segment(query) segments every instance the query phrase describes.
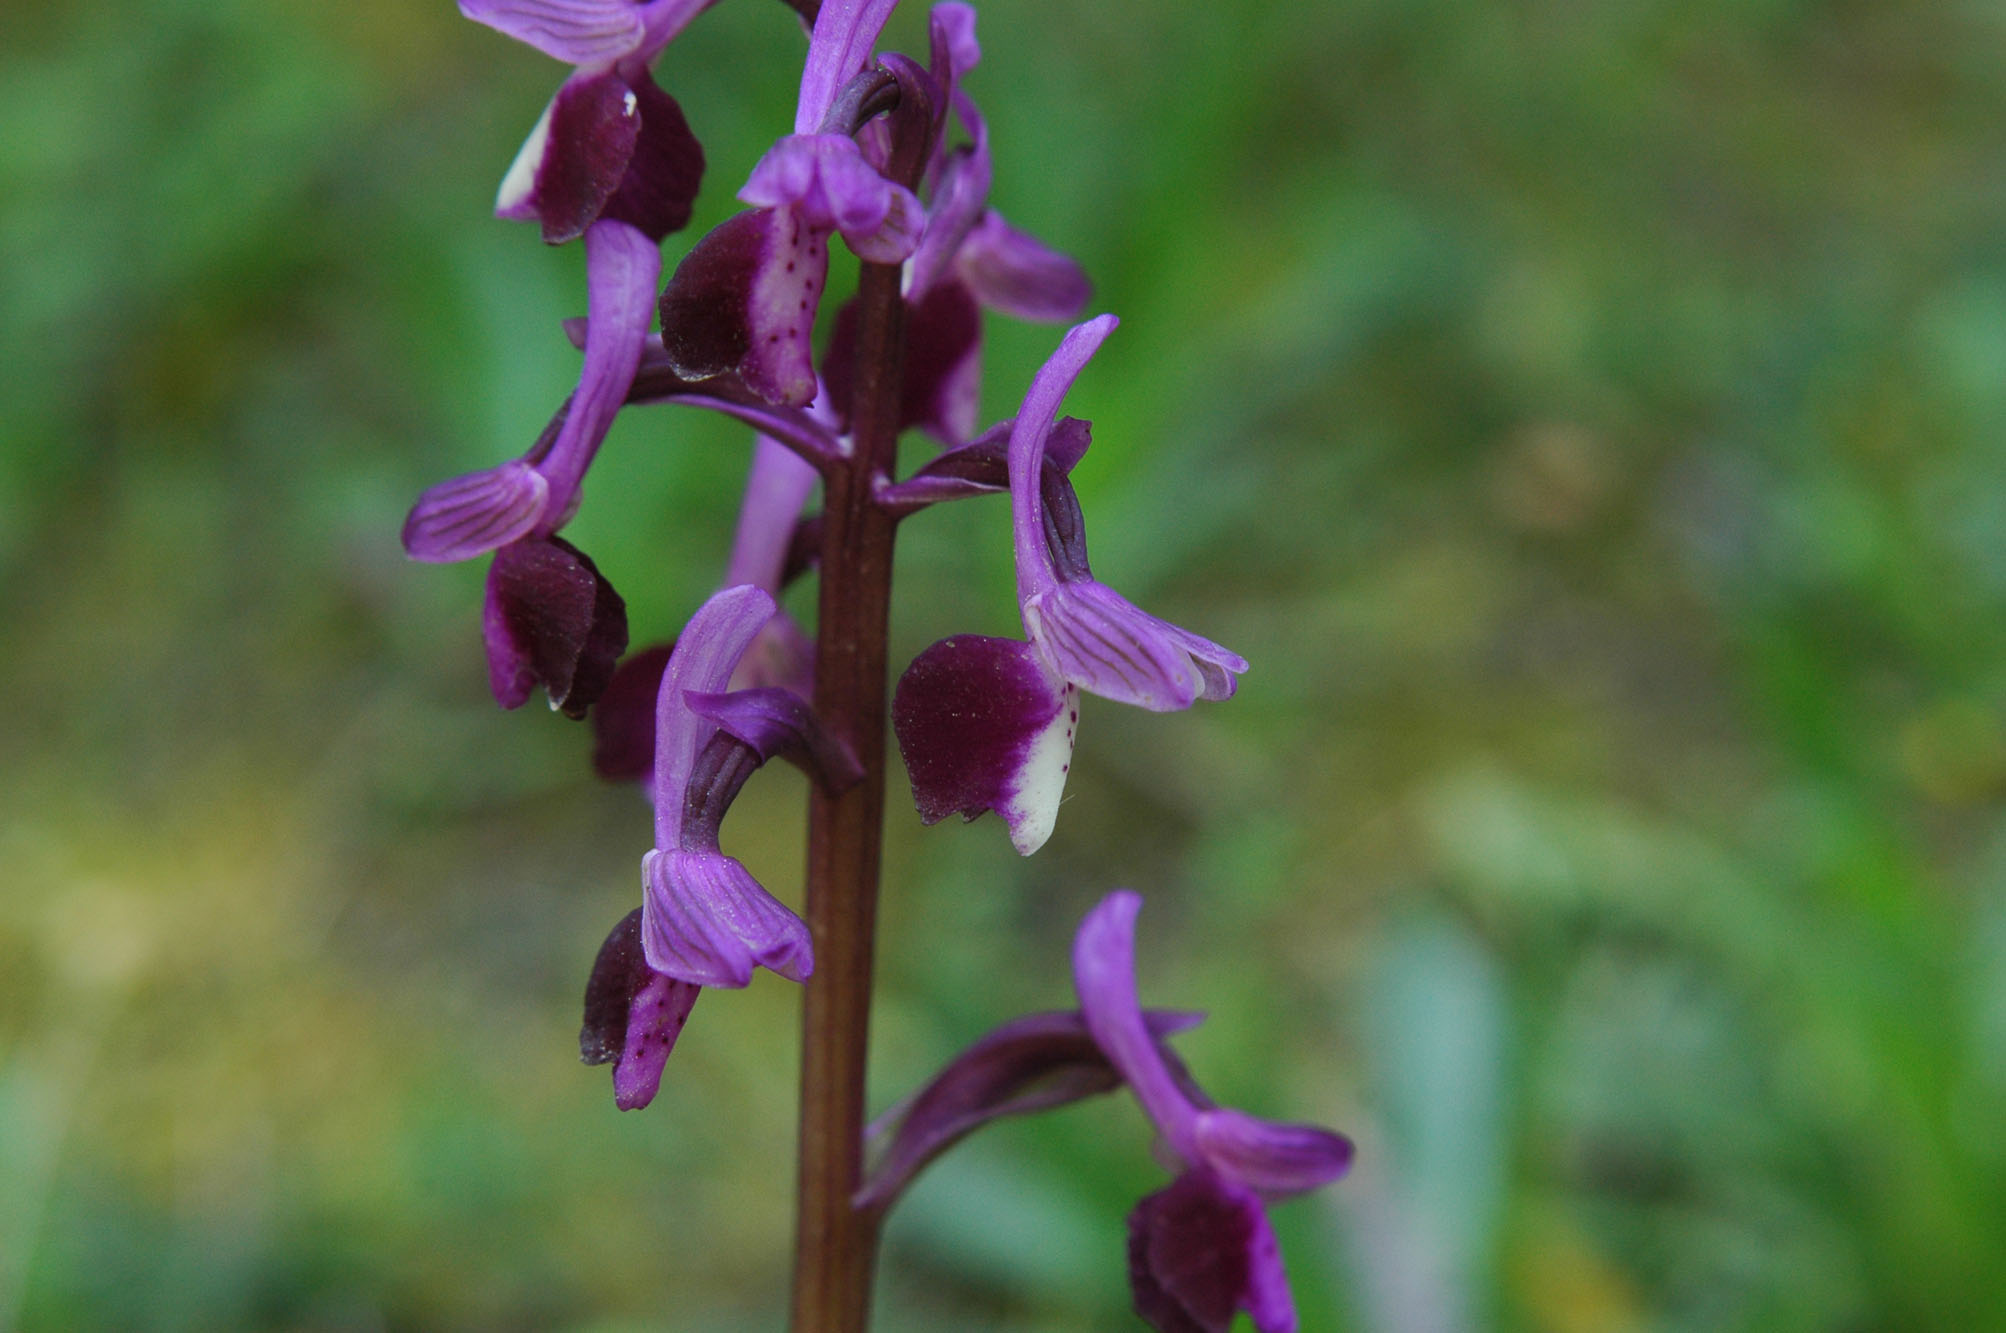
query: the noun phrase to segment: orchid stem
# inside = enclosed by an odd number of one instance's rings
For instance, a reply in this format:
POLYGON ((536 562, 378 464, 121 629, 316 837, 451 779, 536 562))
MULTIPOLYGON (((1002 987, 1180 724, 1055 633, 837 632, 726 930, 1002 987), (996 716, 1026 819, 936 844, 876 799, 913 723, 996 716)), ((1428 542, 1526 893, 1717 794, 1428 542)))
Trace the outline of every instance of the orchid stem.
POLYGON ((875 501, 876 478, 891 476, 895 466, 904 329, 899 265, 866 264, 858 288, 857 376, 852 414, 853 455, 826 472, 814 706, 824 723, 849 744, 864 771, 863 779, 836 797, 817 790, 811 795, 805 918, 814 938, 816 963, 804 996, 796 1253, 791 1326, 795 1333, 865 1333, 878 1239, 876 1216, 852 1205, 861 1180, 873 954, 883 828, 889 603, 896 518, 875 501))

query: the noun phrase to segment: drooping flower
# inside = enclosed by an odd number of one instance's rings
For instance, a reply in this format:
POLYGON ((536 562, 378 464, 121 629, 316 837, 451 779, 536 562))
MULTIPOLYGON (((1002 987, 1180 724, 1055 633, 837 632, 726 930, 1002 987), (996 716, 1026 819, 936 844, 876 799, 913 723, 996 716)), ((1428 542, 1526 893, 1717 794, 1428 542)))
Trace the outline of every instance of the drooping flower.
POLYGON ((965 634, 938 643, 921 654, 900 680, 892 714, 922 820, 929 824, 957 812, 970 819, 992 809, 1005 820, 1015 849, 1028 856, 1050 837, 1077 735, 1079 695, 1082 690, 1157 711, 1186 708, 1198 699, 1230 698, 1245 660, 1208 640, 1142 611, 1092 576, 1087 560, 1082 516, 1064 473, 1085 447, 1085 424, 1055 421, 1066 391, 1117 321, 1107 314, 1072 328, 1037 374, 1009 431, 1007 461, 1020 607, 1029 642, 965 634))
POLYGON ((656 847, 643 858, 642 946, 649 967, 678 980, 706 986, 743 987, 757 965, 799 982, 812 971, 812 943, 800 918, 766 892, 740 862, 720 851, 719 829, 723 816, 754 769, 776 755, 796 761, 824 786, 841 791, 861 774, 848 750, 825 733, 804 700, 786 689, 766 687, 724 692, 740 658, 776 609, 771 595, 753 586, 738 586, 713 595, 691 619, 669 657, 658 695, 653 782, 656 847))
POLYGON ((816 397, 817 385, 810 338, 827 276, 829 236, 839 233, 860 259, 895 264, 914 251, 924 223, 924 209, 910 190, 886 178, 858 147, 852 125, 824 123, 839 109, 839 94, 864 68, 896 0, 825 0, 815 21, 799 93, 794 133, 779 139, 754 168, 738 198, 754 207, 729 219, 702 239, 679 264, 661 298, 662 341, 675 372, 693 382, 729 376, 767 402, 802 408, 816 397))
POLYGON ((495 203, 498 217, 538 221, 548 244, 584 238, 588 284, 582 367, 576 390, 523 458, 430 487, 413 506, 401 534, 407 554, 422 561, 452 562, 495 550, 484 620, 492 690, 503 707, 519 707, 539 680, 564 712, 581 717, 603 689, 627 637, 622 603, 591 560, 555 536, 577 508, 584 476, 632 385, 644 350, 661 270, 660 240, 687 223, 704 165, 702 151, 674 99, 654 85, 647 65, 711 0, 462 0, 462 13, 577 67, 551 100, 505 177, 495 203))
POLYGON ((803 698, 783 688, 762 687, 725 691, 735 666, 776 608, 769 594, 747 584, 718 592, 693 616, 663 664, 655 692, 654 761, 650 791, 655 811, 656 846, 642 858, 643 905, 618 923, 602 947, 588 984, 580 1053, 587 1063, 613 1063, 616 1104, 634 1110, 653 1100, 665 1062, 703 987, 745 987, 759 965, 798 982, 813 972, 812 943, 805 925, 719 846, 719 824, 754 769, 777 755, 798 763, 823 787, 840 792, 862 775, 849 749, 825 734, 803 698))
POLYGON ((1134 923, 1142 901, 1134 892, 1117 891, 1103 900, 1083 921, 1074 944, 1074 978, 1086 1024, 1097 1044, 1133 1092, 1159 1135, 1162 1148, 1182 1169, 1171 1185, 1141 1200, 1129 1219, 1129 1265, 1137 1311, 1162 1333, 1227 1333, 1237 1312, 1248 1312, 1260 1333, 1294 1333, 1298 1320, 1265 1203, 1319 1187, 1340 1177, 1352 1163, 1353 1145, 1345 1137, 1317 1127, 1274 1123, 1213 1104, 1166 1062, 1137 998, 1134 965, 1134 923))
POLYGON ((557 423, 523 459, 435 486, 422 497, 406 522, 404 544, 414 558, 431 561, 461 560, 527 535, 547 536, 569 520, 583 476, 632 384, 653 315, 663 237, 687 224, 704 168, 703 153, 676 101, 652 82, 647 65, 711 0, 462 0, 462 13, 578 67, 553 96, 504 178, 495 203, 497 217, 539 221, 545 242, 556 244, 583 236, 587 257, 588 317, 580 384, 557 423))

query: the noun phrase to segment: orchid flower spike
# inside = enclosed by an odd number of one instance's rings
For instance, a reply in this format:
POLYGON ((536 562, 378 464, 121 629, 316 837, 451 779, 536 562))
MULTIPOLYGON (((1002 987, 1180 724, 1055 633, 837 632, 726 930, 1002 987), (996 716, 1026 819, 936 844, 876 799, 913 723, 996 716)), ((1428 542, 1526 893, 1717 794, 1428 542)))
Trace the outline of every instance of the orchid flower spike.
MULTIPOLYGON (((1073 328, 1033 381, 1009 433, 1007 460, 1021 613, 1030 642, 975 635, 955 636, 935 644, 916 658, 899 682, 892 712, 922 822, 931 824, 955 812, 970 820, 992 809, 1004 819, 1016 850, 1028 856, 1048 839, 1055 822, 1075 745, 1081 690, 1156 711, 1188 708, 1196 699, 1228 699, 1247 663, 1228 649, 1136 608, 1090 575, 1081 514, 1065 474, 1086 447, 1087 425, 1074 419, 1054 420, 1068 387, 1118 321, 1105 314, 1073 328)), ((989 436, 956 453, 978 452, 989 436)))
POLYGON ((858 257, 873 263, 898 263, 914 251, 924 222, 924 210, 912 191, 884 177, 857 146, 853 126, 824 124, 845 85, 863 70, 896 0, 824 0, 814 26, 799 92, 795 132, 778 140, 754 168, 738 197, 754 208, 729 219, 701 240, 678 266, 661 300, 663 343, 675 372, 692 382, 731 376, 769 403, 802 408, 816 397, 817 385, 810 338, 827 277, 829 236, 839 232, 858 257))
POLYGON ((1075 982, 1086 1026, 1106 1057, 1134 1093, 1181 1172, 1171 1185, 1143 1199, 1129 1218, 1129 1263, 1136 1310, 1162 1333, 1227 1333, 1238 1311, 1248 1312, 1260 1333, 1294 1333, 1299 1324, 1265 1203, 1323 1186, 1346 1172, 1354 1154, 1349 1139, 1313 1126, 1277 1124, 1212 1104, 1167 1064, 1136 996, 1133 930, 1142 899, 1131 891, 1118 891, 1103 899, 1083 921, 1073 947, 1075 982))

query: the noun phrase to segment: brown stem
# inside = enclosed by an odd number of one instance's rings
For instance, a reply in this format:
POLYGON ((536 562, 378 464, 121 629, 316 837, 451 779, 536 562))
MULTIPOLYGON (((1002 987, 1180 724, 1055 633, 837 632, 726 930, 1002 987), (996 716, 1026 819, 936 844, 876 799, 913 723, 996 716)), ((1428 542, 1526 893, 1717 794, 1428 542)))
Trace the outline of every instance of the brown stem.
POLYGON ((899 265, 864 264, 858 292, 857 378, 852 415, 853 457, 826 474, 814 704, 823 722, 851 746, 866 776, 838 797, 815 791, 810 806, 806 917, 816 947, 815 970, 806 987, 799 1141, 798 1210, 792 1322, 793 1333, 865 1333, 878 1235, 876 1217, 850 1203, 861 1182, 866 1066, 884 803, 888 624, 895 518, 874 502, 875 480, 892 473, 895 462, 904 328, 899 265))

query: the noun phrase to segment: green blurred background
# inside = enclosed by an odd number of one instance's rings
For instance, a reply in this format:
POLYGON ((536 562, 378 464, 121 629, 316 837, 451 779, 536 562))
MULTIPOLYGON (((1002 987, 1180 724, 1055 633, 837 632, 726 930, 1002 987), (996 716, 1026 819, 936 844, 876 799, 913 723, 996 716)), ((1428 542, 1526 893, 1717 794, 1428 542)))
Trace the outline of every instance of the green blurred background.
MULTIPOLYGON (((1123 324, 1069 405, 1099 427, 1079 476, 1098 573, 1255 663, 1234 702, 1162 717, 1092 701, 1057 836, 1019 861, 994 820, 920 830, 894 773, 874 1100, 882 1106, 993 1022, 1069 1001, 1069 931, 1108 887, 1142 888, 1145 1000, 1212 1011, 1182 1048, 1222 1102, 1353 1132, 1361 1165, 1341 1186, 1276 1210, 1307 1331, 2006 1329, 2006 488, 2006 12, 1993 3, 1766 0, 1322 0, 1293 6, 991 0, 973 91, 992 117, 1002 212, 1083 260, 1123 324)), ((578 996, 598 939, 636 901, 646 808, 588 776, 586 732, 538 706, 505 716, 487 698, 476 629, 480 568, 406 564, 397 526, 424 484, 520 452, 576 374, 557 321, 583 311, 579 254, 487 217, 494 184, 563 71, 432 0, 148 0, 0 9, 0 853, 0 1328, 777 1330, 788 1268, 795 991, 770 978, 700 1005, 653 1108, 626 1116, 574 1054, 578 996)), ((1057 1333, 1127 1328, 1122 1217, 1162 1177, 1133 1104, 1112 1098, 978 1137, 929 1176, 890 1228, 879 1327, 1057 1333)), ((748 450, 742 428, 655 408, 617 425, 572 531, 628 595, 638 641, 671 633, 719 577, 748 450)), ((697 237, 791 113, 799 31, 773 0, 731 0, 700 20, 659 66, 711 153, 697 237)), ((1015 632, 1005 512, 991 501, 908 524, 896 617, 900 660, 949 631, 1015 632)), ((726 825, 726 842, 786 898, 798 895, 802 782, 761 775, 726 825)), ((986 417, 1005 415, 1056 331, 993 321, 986 417)))

